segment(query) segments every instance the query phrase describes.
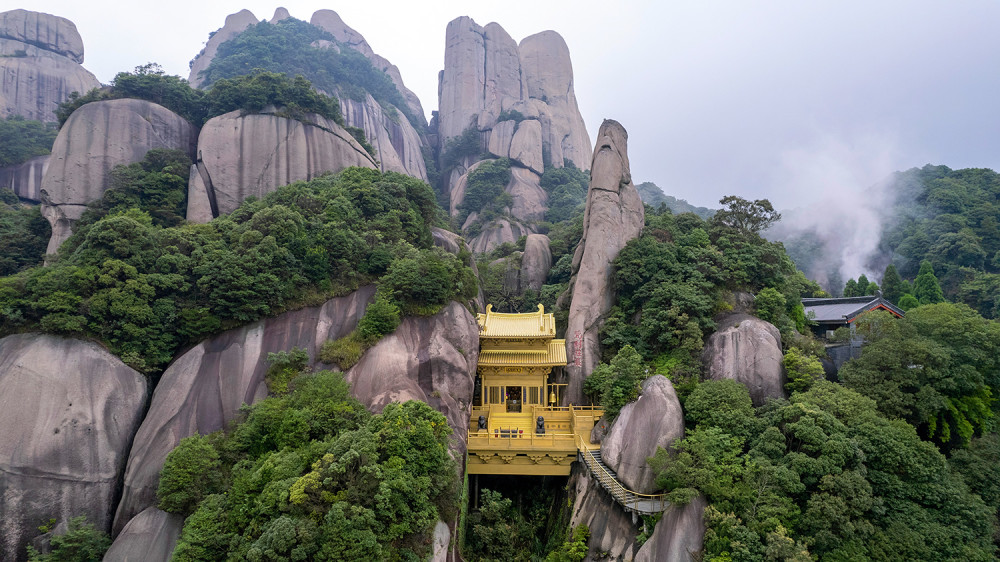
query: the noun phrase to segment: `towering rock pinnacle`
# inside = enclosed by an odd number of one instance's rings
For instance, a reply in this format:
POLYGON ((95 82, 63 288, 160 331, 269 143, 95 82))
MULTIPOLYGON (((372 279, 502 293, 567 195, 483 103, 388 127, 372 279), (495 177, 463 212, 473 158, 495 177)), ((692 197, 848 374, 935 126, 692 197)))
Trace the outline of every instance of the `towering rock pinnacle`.
MULTIPOLYGON (((516 240, 516 235, 533 232, 535 223, 543 218, 548 205, 547 194, 540 188, 540 177, 546 167, 561 167, 569 160, 583 168, 589 156, 590 142, 573 90, 573 72, 568 47, 560 35, 553 31, 546 31, 527 37, 518 45, 499 24, 478 25, 470 17, 461 17, 449 22, 446 32, 445 65, 439 76, 439 109, 435 124, 440 150, 443 176, 450 199, 452 215, 458 215, 469 173, 481 159, 478 153, 464 155, 457 164, 444 161, 450 139, 458 137, 471 127, 478 131, 482 150, 492 157, 512 159, 513 176, 506 189, 513 201, 502 217, 481 226, 470 244, 476 252, 485 252, 499 244, 516 240)), ((462 227, 467 231, 477 218, 462 227)))
POLYGON ((567 331, 567 353, 571 363, 565 368, 570 378, 566 401, 577 404, 582 401, 582 380, 593 371, 600 358, 599 329, 613 304, 614 296, 611 286, 612 263, 626 243, 640 234, 644 225, 644 206, 632 181, 627 150, 627 132, 616 120, 605 120, 600 128, 591 163, 591 180, 587 197, 583 235, 574 255, 571 281, 567 292, 571 297, 567 331))
POLYGON ((54 110, 75 91, 83 93, 100 86, 99 81, 79 64, 85 59, 82 39, 74 24, 67 19, 48 14, 18 9, 0 13, 0 119, 10 115, 20 115, 28 119, 52 122, 56 120, 54 110))

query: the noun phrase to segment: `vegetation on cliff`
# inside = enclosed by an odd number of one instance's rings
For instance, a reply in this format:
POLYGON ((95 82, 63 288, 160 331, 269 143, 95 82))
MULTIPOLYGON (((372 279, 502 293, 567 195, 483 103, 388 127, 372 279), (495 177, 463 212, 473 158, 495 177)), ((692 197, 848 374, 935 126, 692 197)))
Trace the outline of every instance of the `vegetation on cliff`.
POLYGON ((7 188, 0 188, 0 276, 10 275, 42 263, 51 231, 48 221, 42 216, 38 207, 23 206, 14 192, 7 188))
POLYGON ((21 163, 35 156, 49 154, 58 131, 57 127, 52 123, 44 123, 40 121, 28 120, 20 116, 10 115, 4 119, 0 119, 0 147, 4 147, 0 153, 0 168, 10 166, 21 163))
POLYGON ((212 333, 347 292, 363 284, 379 282, 380 292, 405 314, 431 314, 452 300, 465 300, 476 293, 476 279, 459 258, 431 246, 430 228, 440 212, 426 183, 400 174, 351 167, 338 175, 287 185, 261 199, 248 199, 234 212, 203 225, 175 224, 177 191, 182 188, 181 162, 162 152, 152 152, 145 162, 118 169, 111 177, 123 180, 91 207, 89 217, 60 251, 57 262, 48 267, 31 269, 0 280, 0 334, 34 329, 100 339, 128 363, 148 372, 163 368, 181 346, 212 333))
POLYGON ((427 128, 422 116, 415 115, 388 75, 375 67, 363 54, 348 46, 337 42, 331 34, 320 28, 294 18, 286 18, 275 23, 261 22, 248 28, 235 37, 221 44, 214 58, 203 74, 205 86, 214 89, 214 84, 223 79, 231 79, 248 74, 257 69, 303 76, 317 88, 330 94, 338 94, 351 99, 362 100, 367 92, 391 115, 395 114, 394 108, 402 113, 418 132, 427 128))
POLYGON ((451 430, 444 416, 422 402, 390 403, 380 414, 372 415, 351 395, 341 373, 322 372, 297 376, 288 395, 269 398, 247 409, 225 432, 186 438, 167 456, 159 486, 160 508, 187 516, 173 559, 181 561, 235 559, 258 560, 425 560, 437 520, 453 518, 458 497, 458 472, 448 450, 451 430))

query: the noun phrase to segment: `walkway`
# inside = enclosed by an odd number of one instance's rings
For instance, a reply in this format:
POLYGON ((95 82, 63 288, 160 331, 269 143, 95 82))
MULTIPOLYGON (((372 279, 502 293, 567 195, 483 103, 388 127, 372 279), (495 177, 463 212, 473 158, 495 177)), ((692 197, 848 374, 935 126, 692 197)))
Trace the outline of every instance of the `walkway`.
POLYGON ((611 495, 626 511, 646 515, 652 515, 665 511, 670 504, 665 498, 665 494, 650 495, 637 493, 625 488, 617 478, 617 474, 602 462, 600 449, 590 449, 581 439, 578 443, 580 456, 587 466, 591 474, 611 495))

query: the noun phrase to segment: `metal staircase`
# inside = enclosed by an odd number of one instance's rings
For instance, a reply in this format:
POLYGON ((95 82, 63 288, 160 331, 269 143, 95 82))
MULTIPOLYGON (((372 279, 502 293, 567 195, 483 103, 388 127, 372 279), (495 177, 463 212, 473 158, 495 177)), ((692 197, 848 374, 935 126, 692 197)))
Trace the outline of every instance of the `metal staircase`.
POLYGON ((603 463, 600 449, 591 449, 582 439, 578 439, 578 445, 579 455, 588 468, 591 474, 601 485, 625 510, 634 514, 651 515, 665 511, 670 504, 666 499, 665 494, 641 494, 628 489, 619 481, 615 472, 603 463))

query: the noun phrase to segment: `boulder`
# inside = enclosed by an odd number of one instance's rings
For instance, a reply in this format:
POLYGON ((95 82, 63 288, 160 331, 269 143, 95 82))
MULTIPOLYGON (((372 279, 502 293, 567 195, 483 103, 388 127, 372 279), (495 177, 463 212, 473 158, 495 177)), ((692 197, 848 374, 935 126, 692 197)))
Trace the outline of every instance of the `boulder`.
POLYGON ((582 524, 588 525, 591 535, 588 544, 588 553, 587 560, 610 560, 629 561, 633 560, 635 549, 635 539, 639 532, 630 515, 610 496, 590 474, 583 463, 573 463, 568 488, 572 497, 572 511, 570 521, 570 529, 582 524))
POLYGON ((718 330, 709 337, 702 355, 707 378, 714 380, 731 379, 744 384, 748 389, 754 406, 761 406, 770 398, 781 398, 785 396, 784 391, 785 378, 783 370, 783 358, 780 332, 772 324, 744 313, 730 313, 716 320, 718 330))
MULTIPOLYGON (((201 181, 216 204, 218 214, 232 213, 248 196, 260 197, 294 181, 311 179, 328 172, 337 172, 351 166, 377 168, 375 161, 348 132, 332 120, 316 115, 307 116, 307 122, 270 114, 241 115, 239 110, 209 119, 204 125, 198 138, 198 169, 202 176, 201 181)), ((205 212, 194 207, 192 201, 203 201, 200 197, 189 201, 188 213, 193 217, 204 216, 205 212)))
POLYGON ((43 204, 40 208, 41 214, 49 221, 51 228, 51 233, 49 242, 46 250, 46 254, 56 254, 62 243, 72 235, 72 228, 76 221, 80 219, 87 206, 83 205, 47 205, 43 204))
POLYGON ((540 185, 540 176, 531 170, 514 165, 511 169, 511 179, 504 190, 511 195, 512 202, 509 215, 524 222, 537 222, 543 220, 547 209, 548 195, 540 185))
POLYGON ((515 121, 511 120, 505 120, 494 125, 490 131, 487 147, 488 152, 498 157, 510 157, 511 145, 517 125, 515 121))
POLYGON ((567 357, 574 357, 574 362, 566 367, 569 378, 566 399, 568 403, 582 403, 582 380, 594 370, 600 359, 600 327, 613 304, 614 293, 611 287, 612 262, 627 242, 640 234, 644 226, 644 206, 632 181, 627 150, 627 132, 617 121, 605 120, 600 128, 591 163, 591 178, 585 211, 583 236, 573 256, 572 275, 568 292, 571 298, 567 331, 567 357))
POLYGON ((406 317, 393 333, 384 337, 364 354, 357 364, 347 372, 346 379, 352 386, 352 394, 374 412, 380 412, 388 403, 412 400, 423 401, 444 414, 455 433, 457 454, 464 455, 479 347, 479 328, 474 316, 459 303, 451 302, 433 317, 406 317))
POLYGON ((510 144, 509 157, 539 175, 544 172, 542 149, 542 127, 539 121, 531 119, 520 122, 510 144))
POLYGON ((525 248, 521 260, 519 288, 522 292, 528 288, 539 292, 547 279, 552 263, 552 258, 549 238, 543 234, 529 234, 526 239, 525 248))
MULTIPOLYGON (((477 254, 487 253, 496 247, 506 242, 515 243, 521 236, 525 236, 534 232, 532 228, 514 219, 498 218, 484 226, 479 234, 470 241, 470 249, 477 254)), ((474 219, 472 214, 469 219, 474 219)))
POLYGON ((84 93, 101 86, 96 77, 76 62, 68 58, 34 48, 26 44, 1 39, 4 51, 30 51, 38 56, 0 56, 0 119, 12 115, 19 115, 29 119, 50 122, 56 121, 55 112, 59 104, 68 99, 72 92, 84 93))
MULTIPOLYGON (((156 148, 179 149, 193 157, 197 130, 182 117, 162 106, 148 101, 133 99, 117 99, 89 103, 74 111, 57 135, 40 190, 44 213, 47 217, 68 217, 74 221, 73 213, 65 210, 46 211, 46 207, 82 206, 101 198, 108 184, 109 173, 114 166, 141 161, 149 150, 156 148)), ((56 222, 49 218, 54 230, 47 252, 54 253, 65 239, 56 222)))
POLYGON ((65 57, 71 61, 79 64, 84 62, 84 47, 82 39, 74 23, 66 18, 44 13, 18 9, 0 13, 0 38, 21 42, 65 57))
POLYGON ((692 562, 703 559, 699 556, 703 549, 705 530, 703 514, 707 504, 705 498, 700 495, 684 506, 671 506, 657 523, 653 533, 636 554, 635 562, 656 562, 661 561, 692 562))
POLYGON ((557 32, 549 30, 524 38, 519 45, 520 60, 526 93, 525 97, 545 102, 538 106, 542 128, 542 141, 549 149, 550 157, 554 167, 561 167, 565 160, 571 160, 578 166, 582 166, 590 155, 590 140, 575 97, 572 63, 567 45, 557 32))
POLYGON ((104 556, 103 562, 169 562, 184 525, 184 516, 168 513, 150 506, 131 519, 122 530, 104 556))
POLYGON ((0 560, 25 560, 25 544, 38 534, 38 525, 53 518, 61 523, 81 514, 103 531, 109 530, 120 477, 146 402, 147 386, 146 379, 96 343, 41 334, 17 334, 0 339, 0 442, 0 560))
POLYGON ((49 155, 42 155, 31 158, 20 164, 0 169, 0 187, 9 188, 20 198, 35 202, 41 202, 41 182, 48 165, 49 155))
POLYGON ((671 381, 662 375, 654 375, 643 382, 641 394, 637 400, 626 405, 612 424, 608 433, 602 442, 602 458, 606 465, 616 472, 621 482, 630 489, 638 493, 651 494, 657 491, 654 472, 645 459, 654 456, 658 447, 667 448, 676 440, 684 437, 684 414, 671 381))
POLYGON ((448 562, 449 548, 451 541, 451 532, 448 524, 443 521, 439 520, 435 526, 432 537, 433 542, 432 551, 430 562, 448 562))
POLYGON ((207 69, 221 44, 237 36, 249 27, 257 24, 258 20, 250 10, 245 9, 227 16, 223 27, 210 36, 205 47, 194 59, 191 63, 191 70, 188 80, 192 87, 204 87, 204 81, 201 76, 202 72, 207 69))
POLYGON ((347 296, 329 300, 321 306, 304 308, 250 324, 209 338, 176 358, 164 372, 153 394, 148 412, 137 433, 124 476, 124 488, 115 518, 114 531, 119 532, 128 521, 147 508, 155 505, 159 474, 167 454, 185 437, 196 434, 208 434, 221 429, 236 416, 243 404, 252 404, 267 396, 265 380, 267 353, 290 350, 295 347, 304 348, 314 362, 324 341, 345 336, 353 330, 374 294, 375 286, 367 286, 347 296))
POLYGON ((423 157, 421 137, 398 108, 388 106, 396 111, 396 115, 390 116, 370 94, 365 94, 364 99, 360 101, 344 96, 337 96, 347 125, 363 129, 367 140, 375 150, 380 170, 399 172, 427 181, 427 172, 423 157))

